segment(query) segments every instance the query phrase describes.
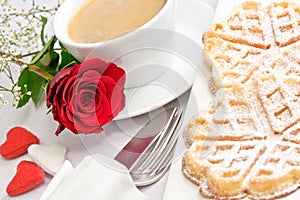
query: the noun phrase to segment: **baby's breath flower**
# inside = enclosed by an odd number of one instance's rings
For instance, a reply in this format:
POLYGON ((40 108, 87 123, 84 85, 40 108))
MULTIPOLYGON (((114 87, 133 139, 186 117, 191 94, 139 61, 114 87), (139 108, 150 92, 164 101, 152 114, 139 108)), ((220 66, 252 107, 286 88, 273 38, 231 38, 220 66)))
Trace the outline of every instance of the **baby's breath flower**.
POLYGON ((13 91, 14 99, 17 103, 21 98, 22 94, 21 93, 21 88, 18 86, 14 86, 13 91))
MULTIPOLYGON (((18 92, 21 90, 21 87, 17 86, 15 86, 14 89, 17 93, 18 92)), ((27 87, 27 85, 24 86, 27 87)))
POLYGON ((20 66, 21 68, 21 70, 23 70, 29 66, 25 64, 24 64, 20 66))
MULTIPOLYGON (((29 66, 27 65, 34 55, 34 52, 38 52, 42 47, 40 39, 40 33, 42 26, 42 17, 49 19, 53 17, 61 0, 57 1, 49 1, 48 6, 39 3, 39 0, 25 0, 19 1, 13 0, 1 0, 0 5, 0 73, 1 77, 0 82, 0 92, 10 92, 13 96, 15 101, 19 101, 21 98, 21 88, 17 86, 17 75, 29 66), (51 2, 58 2, 51 6, 50 6, 51 2), (6 82, 11 82, 9 87, 6 82), (17 4, 19 5, 17 7, 13 6, 17 4)), ((3 95, 0 94, 0 108, 8 102, 3 99, 3 95)), ((31 95, 31 91, 27 91, 26 95, 31 95)))
POLYGON ((3 95, 1 93, 0 95, 0 108, 7 105, 8 103, 8 101, 4 99, 3 95))

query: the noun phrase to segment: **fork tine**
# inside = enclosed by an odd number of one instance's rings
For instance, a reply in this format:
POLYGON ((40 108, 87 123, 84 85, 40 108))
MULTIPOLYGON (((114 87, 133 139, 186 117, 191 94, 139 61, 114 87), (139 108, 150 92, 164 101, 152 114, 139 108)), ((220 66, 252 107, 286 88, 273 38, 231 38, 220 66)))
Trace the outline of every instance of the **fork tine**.
POLYGON ((166 157, 171 157, 172 159, 172 153, 175 148, 175 145, 177 141, 179 135, 179 131, 176 132, 179 122, 180 121, 182 112, 181 111, 178 115, 178 119, 177 117, 176 120, 170 131, 171 132, 170 136, 172 137, 167 138, 170 140, 166 140, 164 146, 163 148, 162 146, 161 153, 158 155, 157 155, 156 159, 151 162, 147 168, 154 171, 158 170, 161 166, 164 166, 167 161, 166 157))
POLYGON ((165 159, 163 164, 159 167, 158 166, 155 170, 151 170, 151 173, 150 171, 151 175, 153 175, 158 174, 170 167, 171 163, 172 157, 173 154, 169 154, 167 158, 165 159))
POLYGON ((177 131, 170 142, 165 150, 164 154, 161 157, 160 155, 160 159, 151 166, 149 166, 150 169, 154 171, 156 171, 163 167, 165 167, 170 161, 172 159, 175 148, 179 135, 179 131, 177 131))
POLYGON ((182 109, 173 109, 172 112, 172 116, 168 122, 168 124, 161 133, 157 139, 150 144, 144 152, 147 152, 141 155, 132 166, 129 171, 132 178, 136 186, 143 186, 151 184, 157 181, 166 174, 170 167, 172 162, 171 162, 173 157, 176 144, 180 133, 177 129, 179 124, 182 117, 182 109))
POLYGON ((141 165, 150 158, 148 157, 151 156, 151 152, 156 151, 156 149, 158 149, 163 140, 163 139, 168 131, 169 128, 172 122, 174 117, 178 111, 178 109, 177 107, 173 108, 173 109, 168 121, 165 126, 160 132, 153 140, 149 145, 149 146, 143 151, 147 153, 143 153, 134 163, 130 168, 129 171, 131 171, 136 168, 141 168, 137 166, 140 165, 141 165))
MULTIPOLYGON (((168 133, 169 128, 173 120, 170 120, 166 126, 164 127, 163 134, 161 134, 158 140, 155 144, 154 148, 150 151, 153 152, 157 151, 157 149, 162 145, 159 145, 163 142, 164 136, 165 138, 166 133, 168 133)), ((171 116, 170 119, 174 119, 172 118, 177 115, 178 111, 178 108, 175 108, 173 111, 171 116)), ((147 156, 147 161, 146 159, 143 163, 143 165, 146 165, 150 158, 148 157, 147 156)), ((150 155, 149 153, 148 156, 150 155)))
POLYGON ((152 169, 153 165, 161 160, 161 157, 166 157, 161 155, 164 155, 168 153, 168 152, 164 151, 167 149, 168 145, 175 145, 170 141, 175 141, 173 137, 174 134, 180 120, 181 118, 182 112, 181 110, 176 112, 176 118, 173 120, 175 120, 171 127, 167 130, 167 135, 162 142, 164 143, 160 144, 157 143, 156 147, 157 146, 158 146, 157 151, 153 149, 149 155, 142 164, 142 165, 138 168, 142 170, 146 168, 147 167, 148 169, 152 169))

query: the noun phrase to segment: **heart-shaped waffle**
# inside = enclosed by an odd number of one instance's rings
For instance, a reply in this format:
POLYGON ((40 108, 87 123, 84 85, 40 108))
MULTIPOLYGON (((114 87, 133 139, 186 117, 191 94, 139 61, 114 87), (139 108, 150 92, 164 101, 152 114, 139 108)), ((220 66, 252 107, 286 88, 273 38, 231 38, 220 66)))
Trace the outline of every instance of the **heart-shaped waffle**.
POLYGON ((190 146, 183 159, 183 172, 187 178, 200 187, 201 194, 210 198, 225 199, 239 199, 247 196, 253 199, 272 199, 287 195, 299 188, 300 178, 300 43, 300 4, 285 1, 272 3, 266 7, 262 6, 260 2, 251 1, 241 4, 232 11, 231 15, 226 21, 213 24, 206 32, 203 37, 204 49, 204 55, 209 65, 212 69, 212 77, 218 90, 210 108, 191 122, 185 133, 190 146))
POLYGON ((256 89, 256 93, 251 93, 249 88, 236 85, 230 88, 220 89, 217 93, 212 106, 206 115, 202 113, 189 125, 185 134, 193 143, 185 155, 183 162, 183 172, 192 182, 200 186, 201 193, 207 197, 221 199, 238 199, 247 196, 256 199, 265 199, 276 198, 290 193, 294 191, 299 187, 300 175, 300 117, 299 113, 300 99, 300 78, 289 78, 278 80, 271 76, 259 76, 253 84, 256 89), (222 93, 223 98, 218 97, 222 93))

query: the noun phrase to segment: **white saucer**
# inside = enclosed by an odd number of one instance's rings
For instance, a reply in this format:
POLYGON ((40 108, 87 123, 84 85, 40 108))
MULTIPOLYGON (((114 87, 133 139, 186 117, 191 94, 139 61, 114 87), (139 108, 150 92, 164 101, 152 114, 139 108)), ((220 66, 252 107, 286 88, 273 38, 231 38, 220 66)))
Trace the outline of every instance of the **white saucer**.
MULTIPOLYGON (((151 111, 170 102, 188 90, 192 85, 199 66, 193 66, 187 57, 191 57, 189 55, 184 58, 177 56, 173 64, 168 71, 155 80, 143 86, 129 89, 125 89, 126 103, 124 108, 115 119, 116 120, 124 119, 140 115, 151 111)), ((177 25, 176 32, 178 32, 178 36, 186 37, 201 49, 202 42, 201 41, 202 35, 206 28, 209 26, 214 14, 214 9, 198 0, 177 0, 177 25)), ((190 54, 199 58, 202 59, 202 54, 199 49, 199 52, 184 52, 184 54, 190 54)))

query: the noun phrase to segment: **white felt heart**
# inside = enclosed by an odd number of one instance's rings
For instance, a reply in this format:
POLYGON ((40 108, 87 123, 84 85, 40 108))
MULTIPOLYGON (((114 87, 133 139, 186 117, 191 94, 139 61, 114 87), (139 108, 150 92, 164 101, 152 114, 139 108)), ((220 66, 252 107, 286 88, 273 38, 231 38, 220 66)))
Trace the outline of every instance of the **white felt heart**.
POLYGON ((52 144, 46 145, 31 145, 28 149, 28 153, 32 160, 37 164, 46 172, 54 176, 59 170, 63 164, 65 160, 65 157, 67 149, 63 145, 56 143, 52 144))

